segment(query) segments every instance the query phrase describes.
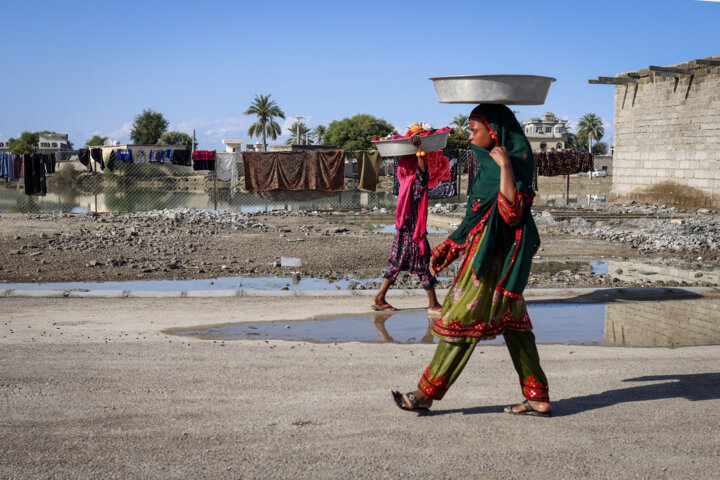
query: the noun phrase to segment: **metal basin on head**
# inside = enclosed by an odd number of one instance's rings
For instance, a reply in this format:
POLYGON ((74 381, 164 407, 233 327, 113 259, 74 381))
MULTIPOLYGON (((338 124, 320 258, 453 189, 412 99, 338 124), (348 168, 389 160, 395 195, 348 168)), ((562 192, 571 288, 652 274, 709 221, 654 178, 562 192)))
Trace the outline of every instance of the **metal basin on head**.
POLYGON ((539 105, 544 103, 551 84, 556 78, 531 75, 464 75, 456 76, 431 77, 440 103, 467 103, 471 104, 490 103, 510 105, 539 105))

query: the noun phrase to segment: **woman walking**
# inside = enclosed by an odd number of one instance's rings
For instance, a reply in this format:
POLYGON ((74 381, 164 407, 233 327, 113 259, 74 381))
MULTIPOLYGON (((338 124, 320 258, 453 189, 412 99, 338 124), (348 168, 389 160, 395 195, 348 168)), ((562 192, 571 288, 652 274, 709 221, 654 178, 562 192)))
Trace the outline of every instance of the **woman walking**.
POLYGON ((532 151, 520 125, 510 109, 503 105, 482 104, 476 107, 469 118, 471 144, 478 161, 479 171, 471 187, 465 216, 459 228, 431 252, 430 271, 435 275, 464 253, 463 263, 443 304, 441 314, 433 328, 433 335, 440 339, 435 355, 421 377, 416 390, 405 394, 392 390, 396 404, 404 410, 427 411, 434 401, 442 398, 461 373, 479 341, 502 334, 519 377, 524 402, 505 408, 505 413, 540 416, 550 416, 550 408, 547 380, 540 364, 531 323, 522 293, 528 280, 533 254, 541 243, 530 210, 534 194, 531 186, 533 171, 532 151))
POLYGON ((374 311, 393 311, 398 310, 387 302, 385 296, 391 285, 395 282, 400 271, 407 271, 418 276, 422 286, 427 292, 429 303, 428 312, 436 314, 440 312, 441 306, 437 300, 435 292, 436 278, 429 269, 430 249, 427 237, 427 220, 428 198, 427 189, 429 178, 427 164, 425 159, 426 153, 422 151, 419 135, 412 135, 409 140, 416 148, 417 154, 400 157, 397 174, 399 182, 398 204, 396 210, 396 232, 393 243, 388 268, 383 275, 383 281, 372 305, 374 311))

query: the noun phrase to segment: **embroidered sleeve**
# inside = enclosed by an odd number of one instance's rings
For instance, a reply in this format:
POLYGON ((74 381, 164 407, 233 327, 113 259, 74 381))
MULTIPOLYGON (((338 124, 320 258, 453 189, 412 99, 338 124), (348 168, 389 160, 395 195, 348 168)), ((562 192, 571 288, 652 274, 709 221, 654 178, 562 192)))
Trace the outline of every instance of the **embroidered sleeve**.
POLYGON ((435 271, 438 273, 442 271, 456 259, 463 254, 463 250, 448 240, 446 240, 432 249, 431 253, 436 259, 435 271))
POLYGON ((419 168, 416 170, 415 179, 413 185, 413 197, 415 201, 421 198, 428 184, 428 171, 422 172, 419 168))
POLYGON ((510 203, 500 191, 498 194, 498 204, 499 212, 504 221, 510 226, 514 227, 520 224, 523 218, 524 210, 524 200, 521 193, 517 189, 513 203, 510 203))

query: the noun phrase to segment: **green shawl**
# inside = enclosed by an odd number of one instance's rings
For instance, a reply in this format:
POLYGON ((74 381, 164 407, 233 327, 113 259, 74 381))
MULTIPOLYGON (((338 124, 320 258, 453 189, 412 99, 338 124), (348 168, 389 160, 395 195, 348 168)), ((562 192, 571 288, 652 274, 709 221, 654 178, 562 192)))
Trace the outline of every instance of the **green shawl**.
MULTIPOLYGON (((522 221, 518 226, 512 227, 514 235, 512 247, 505 259, 500 281, 496 288, 511 296, 521 295, 527 283, 533 256, 540 244, 540 238, 529 208, 533 198, 532 181, 534 164, 531 147, 512 111, 504 105, 490 104, 481 104, 472 111, 470 119, 484 121, 499 144, 506 147, 510 158, 517 189, 527 203, 522 221)), ((500 168, 490 156, 488 150, 472 145, 479 164, 479 170, 470 189, 465 217, 459 227, 450 235, 449 240, 463 248, 468 248, 471 235, 484 231, 487 233, 472 263, 472 268, 476 278, 480 279, 490 264, 492 257, 501 246, 505 236, 503 228, 507 228, 499 213, 497 199, 500 187, 500 168)))

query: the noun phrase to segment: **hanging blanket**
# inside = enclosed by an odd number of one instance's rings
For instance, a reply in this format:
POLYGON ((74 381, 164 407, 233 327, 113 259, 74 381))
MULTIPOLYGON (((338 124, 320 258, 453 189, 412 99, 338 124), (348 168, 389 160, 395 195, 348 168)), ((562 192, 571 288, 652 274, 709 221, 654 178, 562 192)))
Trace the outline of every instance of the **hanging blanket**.
POLYGON ((251 192, 280 189, 291 190, 300 190, 305 189, 327 191, 339 191, 345 189, 344 180, 344 150, 336 150, 288 152, 243 152, 243 158, 246 190, 251 192))
POLYGON ((377 150, 360 150, 355 152, 358 167, 359 181, 359 188, 371 191, 376 191, 382 163, 382 158, 377 150))
POLYGON ((569 175, 593 170, 594 162, 593 154, 566 150, 567 151, 545 152, 539 152, 535 154, 538 172, 538 176, 550 176, 569 175))

